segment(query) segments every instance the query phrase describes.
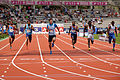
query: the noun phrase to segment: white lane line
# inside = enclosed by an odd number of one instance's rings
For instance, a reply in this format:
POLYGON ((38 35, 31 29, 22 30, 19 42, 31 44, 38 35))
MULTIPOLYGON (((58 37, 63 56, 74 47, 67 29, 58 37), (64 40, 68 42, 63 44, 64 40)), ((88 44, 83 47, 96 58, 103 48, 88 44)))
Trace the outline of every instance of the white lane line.
POLYGON ((2 42, 10 37, 6 37, 5 39, 1 39, 0 42, 2 42))
MULTIPOLYGON (((25 62, 21 63, 15 63, 18 64, 22 64, 20 65, 27 64, 25 65, 30 64, 41 64, 43 62, 25 62)), ((56 62, 48 62, 51 63, 60 63, 71 62, 69 61, 60 61, 56 62)), ((1 65, 10 65, 8 64, 0 64, 1 65)))
POLYGON ((38 35, 37 37, 36 35, 38 44, 40 55, 41 59, 43 63, 53 68, 67 73, 79 76, 84 77, 95 79, 101 80, 105 80, 105 79, 93 77, 91 76, 86 75, 88 76, 85 75, 72 72, 59 68, 45 62, 43 58, 40 46, 38 38, 38 35))
POLYGON ((4 73, 7 73, 7 71, 4 71, 4 73))
POLYGON ((20 60, 40 60, 37 58, 20 58, 20 60))
POLYGON ((4 80, 6 79, 0 78, 0 80, 4 80))
POLYGON ((9 67, 6 68, 9 69, 9 67))
POLYGON ((0 76, 3 77, 4 77, 4 75, 0 76))
MULTIPOLYGON (((101 69, 93 67, 80 63, 77 62, 72 59, 67 55, 59 48, 59 49, 67 58, 68 56, 68 60, 69 58, 70 60, 78 65, 79 64, 86 67, 97 70, 106 72, 116 74, 120 74, 120 73, 115 72, 106 70, 101 69)), ((71 46, 72 46, 72 45, 58 38, 56 38, 63 42, 71 46)), ((88 54, 88 53, 76 47, 76 49, 77 49, 83 52, 88 54)))
MULTIPOLYGON (((100 61, 105 62, 103 63, 108 63, 113 65, 120 66, 120 64, 113 63, 99 58, 83 50, 81 50, 81 49, 76 47, 76 49, 77 49, 93 57, 99 60, 100 61)), ((72 39, 68 38, 61 36, 62 37, 65 39, 67 39, 71 40, 72 39)), ((87 44, 82 43, 78 41, 78 43, 86 45, 87 44)), ((72 45, 68 43, 66 43, 69 45, 72 45)), ((57 39, 61 40, 60 38, 57 39)), ((62 40, 62 41, 63 41, 64 40, 62 40)))
MULTIPOLYGON (((104 44, 100 44, 95 42, 95 44, 107 47, 112 49, 113 48, 104 44)), ((87 40, 85 40, 86 38, 85 39, 78 38, 79 40, 87 41, 87 40)), ((102 42, 102 41, 95 39, 96 41, 99 41, 102 42)), ((115 49, 120 50, 119 48, 115 48, 115 49)), ((119 45, 119 44, 116 44, 119 45)), ((68 36, 68 35, 67 35, 68 36)), ((82 38, 83 38, 83 37, 82 38)), ((104 41, 103 41, 104 42, 104 41)))
MULTIPOLYGON (((9 44, 10 43, 7 44, 1 48, 0 49, 1 50, 8 46, 9 44)), ((14 42, 24 35, 24 34, 16 38, 14 42)))
POLYGON ((45 77, 31 72, 23 69, 17 66, 14 62, 14 61, 23 47, 26 41, 27 41, 26 39, 16 54, 12 60, 12 62, 13 66, 22 71, 29 74, 42 78, 50 80, 54 80, 55 79, 45 77))
MULTIPOLYGON (((98 50, 111 54, 115 56, 120 57, 120 55, 115 54, 111 52, 103 50, 104 49, 97 48, 93 46, 90 46, 98 50)), ((103 46, 110 48, 112 48, 103 44, 100 44, 95 42, 95 44, 103 46)), ((80 40, 85 41, 87 40, 85 40, 78 38, 80 40)), ((87 45, 83 43, 81 43, 78 41, 80 44, 87 45)), ((115 49, 117 49, 116 47, 115 49)), ((119 48, 118 50, 120 50, 119 48)))
POLYGON ((5 59, 0 59, 1 62, 3 60, 3 61, 7 60, 6 57, 5 59))
MULTIPOLYGON (((8 36, 7 38, 0 40, 0 42, 1 42, 9 38, 8 36)), ((17 33, 16 36, 18 35, 17 33)))

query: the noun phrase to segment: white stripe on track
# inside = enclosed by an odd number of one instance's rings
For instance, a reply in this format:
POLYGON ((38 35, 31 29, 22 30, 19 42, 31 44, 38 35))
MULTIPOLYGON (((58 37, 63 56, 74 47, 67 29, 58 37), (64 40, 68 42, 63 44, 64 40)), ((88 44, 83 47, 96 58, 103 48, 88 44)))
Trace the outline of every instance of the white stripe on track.
MULTIPOLYGON (((72 72, 62 69, 59 68, 51 65, 51 64, 46 63, 43 59, 41 50, 39 42, 38 41, 39 50, 41 59, 43 62, 45 64, 51 67, 64 72, 75 75, 85 77, 95 79, 101 80, 105 80, 106 79, 98 78, 90 76, 86 75, 88 76, 85 75, 72 72)), ((38 37, 37 38, 38 40, 38 37)))
MULTIPOLYGON (((77 49, 93 57, 99 60, 100 61, 105 62, 103 63, 108 63, 113 65, 120 66, 120 64, 113 63, 108 61, 106 61, 95 56, 83 50, 81 50, 81 49, 76 47, 76 49, 77 49)), ((71 40, 72 39, 68 38, 61 36, 62 38, 71 40)), ((78 43, 82 44, 87 45, 87 44, 82 43, 78 41, 78 43)), ((68 43, 66 43, 69 45, 72 45, 68 43)), ((58 37, 58 39, 59 39, 59 38, 58 37)), ((60 38, 60 40, 61 40, 61 39, 60 38)))
MULTIPOLYGON (((1 48, 0 49, 1 50, 8 46, 9 44, 10 43, 7 44, 1 48)), ((15 39, 15 42, 17 40, 25 34, 22 35, 15 39)))
MULTIPOLYGON (((61 50, 64 55, 67 55, 65 56, 69 58, 67 59, 69 59, 73 62, 81 65, 89 68, 97 70, 106 72, 114 74, 118 74, 119 76, 120 73, 110 71, 97 68, 86 65, 82 64, 77 62, 72 59, 61 50)), ((71 46, 72 46, 72 45, 58 38, 56 38, 63 42, 71 46)), ((76 49, 77 49, 85 53, 88 53, 84 51, 76 47, 76 49)))
POLYGON ((22 71, 29 74, 42 78, 50 80, 55 80, 53 79, 39 75, 28 71, 21 68, 17 66, 14 62, 14 61, 19 53, 23 47, 25 43, 27 40, 25 40, 21 47, 16 54, 12 60, 12 62, 13 66, 22 71))

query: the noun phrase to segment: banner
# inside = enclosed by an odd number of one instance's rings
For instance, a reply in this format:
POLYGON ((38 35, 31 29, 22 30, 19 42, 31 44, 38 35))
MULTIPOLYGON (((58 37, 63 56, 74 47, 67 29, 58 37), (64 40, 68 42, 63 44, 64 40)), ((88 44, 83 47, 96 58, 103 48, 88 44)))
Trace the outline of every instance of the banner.
MULTIPOLYGON (((33 25, 35 31, 32 32, 34 33, 40 33, 44 32, 42 33, 46 32, 47 24, 30 24, 33 25)), ((58 27, 60 32, 64 32, 64 24, 57 24, 58 27)), ((22 24, 17 26, 20 26, 20 32, 23 32, 25 25, 26 24, 22 24)), ((55 29, 56 32, 59 32, 57 31, 59 30, 55 29)))
POLYGON ((21 1, 13 0, 8 2, 13 5, 71 5, 71 6, 75 5, 73 6, 80 5, 78 6, 83 5, 89 6, 92 5, 103 6, 107 5, 108 2, 93 2, 89 1, 91 2, 87 1, 89 2, 85 1, 21 1))

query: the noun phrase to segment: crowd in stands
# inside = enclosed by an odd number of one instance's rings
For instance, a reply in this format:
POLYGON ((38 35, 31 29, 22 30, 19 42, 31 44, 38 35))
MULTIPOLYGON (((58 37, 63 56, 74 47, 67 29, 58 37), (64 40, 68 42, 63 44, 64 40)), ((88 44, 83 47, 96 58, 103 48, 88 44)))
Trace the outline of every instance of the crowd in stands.
POLYGON ((50 18, 52 18, 54 22, 59 23, 69 23, 73 20, 80 21, 78 22, 82 22, 87 18, 91 18, 96 22, 99 24, 102 24, 103 20, 103 18, 109 18, 114 17, 119 18, 119 13, 112 9, 95 10, 93 9, 80 9, 76 10, 74 9, 70 9, 62 7, 56 8, 58 7, 51 8, 47 7, 41 8, 34 7, 36 8, 34 10, 33 6, 21 6, 21 8, 18 7, 20 6, 11 6, 7 7, 0 7, 0 19, 1 23, 0 24, 5 27, 4 29, 6 29, 7 25, 9 25, 10 21, 13 21, 14 24, 20 23, 21 24, 26 24, 29 19, 31 22, 32 23, 38 24, 41 23, 47 23, 50 18))

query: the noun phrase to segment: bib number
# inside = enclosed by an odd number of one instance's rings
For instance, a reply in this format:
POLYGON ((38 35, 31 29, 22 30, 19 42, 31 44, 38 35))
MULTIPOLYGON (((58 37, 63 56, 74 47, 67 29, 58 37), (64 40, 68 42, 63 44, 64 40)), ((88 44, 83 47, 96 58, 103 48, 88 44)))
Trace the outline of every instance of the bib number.
POLYGON ((89 33, 92 33, 94 31, 92 30, 88 30, 89 33))
POLYGON ((11 29, 10 28, 10 32, 13 32, 15 30, 11 29))
POLYGON ((74 30, 72 30, 72 32, 77 32, 74 30))
POLYGON ((50 33, 53 33, 53 30, 49 30, 50 33))
POLYGON ((110 32, 113 33, 114 33, 114 29, 111 29, 110 32))
POLYGON ((27 30, 27 33, 30 33, 30 30, 27 30))

